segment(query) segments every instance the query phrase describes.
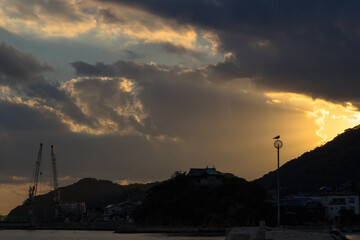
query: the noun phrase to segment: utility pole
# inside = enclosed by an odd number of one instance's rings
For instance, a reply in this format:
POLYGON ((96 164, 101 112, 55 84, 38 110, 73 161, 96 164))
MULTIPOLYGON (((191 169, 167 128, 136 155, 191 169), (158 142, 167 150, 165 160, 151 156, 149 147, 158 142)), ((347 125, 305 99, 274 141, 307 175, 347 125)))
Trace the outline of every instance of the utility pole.
POLYGON ((274 138, 277 139, 274 143, 274 146, 277 150, 277 196, 278 205, 277 212, 277 226, 279 229, 280 225, 280 182, 279 169, 280 163, 279 165, 280 160, 278 159, 280 159, 279 154, 280 156, 280 149, 283 145, 282 141, 278 139, 281 137, 279 136, 274 138))

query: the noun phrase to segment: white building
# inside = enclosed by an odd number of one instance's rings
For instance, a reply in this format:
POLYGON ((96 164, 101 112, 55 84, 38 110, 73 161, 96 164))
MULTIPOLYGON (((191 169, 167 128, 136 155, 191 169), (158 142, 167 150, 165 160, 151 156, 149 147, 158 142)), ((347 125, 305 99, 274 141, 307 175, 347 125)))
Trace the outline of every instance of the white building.
POLYGON ((123 221, 132 222, 132 218, 131 220, 130 215, 133 211, 135 211, 137 207, 141 205, 141 202, 135 202, 128 199, 128 200, 125 201, 120 203, 109 205, 104 208, 104 212, 103 217, 104 221, 110 221, 114 222, 123 221))
POLYGON ((343 210, 341 209, 347 210, 353 214, 358 215, 360 214, 360 208, 359 195, 354 194, 338 193, 330 193, 323 196, 322 197, 322 202, 326 209, 327 220, 330 221, 336 220, 335 221, 339 220, 342 215, 343 210))
POLYGON ((64 213, 78 214, 82 214, 86 213, 86 204, 83 202, 73 202, 69 203, 62 203, 61 207, 61 211, 64 213))

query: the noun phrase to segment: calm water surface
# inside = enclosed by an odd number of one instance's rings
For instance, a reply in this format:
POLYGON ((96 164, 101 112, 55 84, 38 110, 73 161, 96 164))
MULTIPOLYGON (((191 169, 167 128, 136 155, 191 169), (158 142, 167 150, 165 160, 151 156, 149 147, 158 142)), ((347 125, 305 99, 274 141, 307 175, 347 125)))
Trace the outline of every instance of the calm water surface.
POLYGON ((351 240, 360 240, 360 234, 352 234, 350 235, 346 235, 347 238, 351 240))
POLYGON ((2 230, 0 233, 0 240, 66 240, 130 240, 224 240, 225 237, 201 237, 179 236, 169 236, 162 234, 115 234, 110 231, 74 231, 52 230, 2 230))

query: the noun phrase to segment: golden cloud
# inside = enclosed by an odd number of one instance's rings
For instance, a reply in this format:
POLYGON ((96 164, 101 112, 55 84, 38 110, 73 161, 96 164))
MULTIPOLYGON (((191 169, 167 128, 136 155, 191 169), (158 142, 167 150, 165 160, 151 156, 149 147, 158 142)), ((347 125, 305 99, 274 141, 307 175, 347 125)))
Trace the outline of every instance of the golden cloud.
MULTIPOLYGON (((150 13, 124 5, 109 3, 104 3, 100 4, 94 0, 86 0, 82 1, 72 0, 59 1, 57 11, 52 8, 51 2, 41 1, 34 1, 30 4, 24 4, 24 2, 19 0, 10 1, 0 0, 0 26, 5 29, 13 33, 21 35, 28 35, 34 37, 46 38, 63 37, 68 38, 89 39, 89 35, 100 40, 111 40, 116 41, 123 37, 135 40, 140 40, 146 43, 160 43, 165 42, 184 47, 188 49, 195 49, 197 34, 194 28, 188 25, 179 25, 170 20, 164 19, 150 13)), ((213 44, 217 46, 216 38, 212 33, 208 33, 203 36, 213 44)))
POLYGON ((72 0, 60 1, 64 9, 59 9, 58 14, 55 14, 47 8, 50 2, 38 1, 34 1, 30 4, 27 4, 22 1, 8 1, 4 0, 0 2, 0 26, 13 33, 22 35, 25 34, 40 37, 74 37, 87 32, 96 27, 96 21, 94 17, 88 14, 83 13, 76 0, 72 0), (61 10, 66 11, 71 11, 72 15, 61 14, 61 10))
POLYGON ((143 122, 147 115, 143 110, 143 106, 137 95, 138 89, 133 82, 125 78, 120 78, 98 77, 94 78, 80 77, 82 78, 73 79, 65 83, 61 86, 61 90, 68 94, 71 99, 82 113, 87 117, 92 124, 79 123, 68 114, 62 111, 61 106, 49 106, 45 99, 35 98, 25 99, 19 96, 0 96, 0 101, 26 106, 41 112, 54 115, 73 132, 86 133, 95 135, 110 134, 124 135, 135 134, 140 134, 134 127, 135 124, 143 126, 143 122), (112 89, 113 95, 107 94, 112 89), (130 119, 134 119, 136 123, 130 121, 130 119))
POLYGON ((135 119, 138 124, 143 125, 143 121, 147 116, 144 112, 142 104, 137 97, 137 92, 138 90, 133 82, 125 78, 96 77, 96 78, 81 77, 79 78, 70 80, 62 85, 61 89, 63 90, 70 96, 81 112, 89 118, 94 120, 97 123, 92 127, 75 124, 68 119, 65 123, 70 126, 71 130, 75 132, 87 132, 93 134, 117 134, 124 135, 136 132, 131 126, 123 126, 115 119, 123 117, 135 119), (107 94, 110 87, 112 89, 117 86, 119 91, 115 91, 112 95, 107 94), (99 83, 103 82, 104 92, 99 87, 99 83), (85 93, 80 86, 87 85, 85 93))
POLYGON ((6 86, 0 86, 0 93, 5 96, 6 96, 10 94, 10 87, 6 86))

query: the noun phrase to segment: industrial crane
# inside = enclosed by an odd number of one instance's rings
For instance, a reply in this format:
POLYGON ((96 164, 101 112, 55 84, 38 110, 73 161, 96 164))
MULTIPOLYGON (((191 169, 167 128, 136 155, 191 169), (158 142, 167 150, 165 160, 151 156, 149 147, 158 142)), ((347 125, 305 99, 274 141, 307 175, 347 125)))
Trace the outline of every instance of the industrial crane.
POLYGON ((38 153, 37 160, 35 165, 34 180, 33 185, 29 187, 29 196, 27 200, 24 202, 28 205, 29 209, 29 217, 31 222, 33 219, 33 209, 34 197, 36 196, 38 181, 39 177, 41 160, 42 152, 42 143, 40 143, 40 147, 38 153))
POLYGON ((55 153, 55 149, 54 145, 51 145, 51 152, 52 168, 53 176, 54 194, 55 213, 55 220, 57 220, 61 209, 60 194, 59 187, 58 189, 57 173, 56 162, 55 153))

